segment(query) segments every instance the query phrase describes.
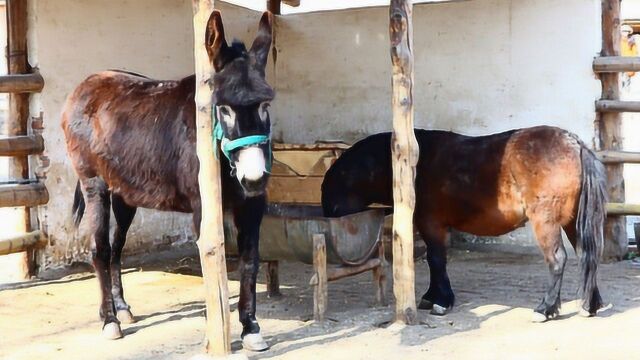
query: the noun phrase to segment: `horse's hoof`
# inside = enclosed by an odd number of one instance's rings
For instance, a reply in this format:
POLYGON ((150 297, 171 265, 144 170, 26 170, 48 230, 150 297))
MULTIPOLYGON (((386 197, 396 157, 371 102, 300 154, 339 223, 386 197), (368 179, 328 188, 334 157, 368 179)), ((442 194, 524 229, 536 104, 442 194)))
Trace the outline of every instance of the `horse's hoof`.
POLYGON ((449 309, 445 307, 441 306, 437 304, 433 304, 430 314, 440 316, 446 315, 449 309))
POLYGON ((249 334, 245 335, 242 339, 243 348, 250 351, 258 352, 267 350, 269 347, 260 334, 256 333, 257 334, 249 334))
POLYGON ((580 308, 579 312, 578 310, 578 315, 582 317, 589 318, 587 317, 592 317, 596 315, 595 313, 592 313, 587 310, 583 308, 580 308))
POLYGON ((418 306, 418 309, 423 310, 430 310, 432 309, 434 305, 433 302, 430 301, 422 298, 418 306))
POLYGON ((102 330, 102 334, 105 339, 112 340, 118 339, 123 337, 123 336, 122 332, 118 323, 112 322, 113 323, 109 323, 105 324, 102 330))
POLYGON ((549 318, 545 315, 541 313, 534 311, 532 316, 531 321, 534 323, 542 323, 547 321, 548 319, 549 318))
POLYGON ((136 322, 136 321, 133 315, 130 310, 124 309, 126 310, 118 310, 117 312, 117 316, 118 320, 122 323, 128 324, 132 324, 136 322))

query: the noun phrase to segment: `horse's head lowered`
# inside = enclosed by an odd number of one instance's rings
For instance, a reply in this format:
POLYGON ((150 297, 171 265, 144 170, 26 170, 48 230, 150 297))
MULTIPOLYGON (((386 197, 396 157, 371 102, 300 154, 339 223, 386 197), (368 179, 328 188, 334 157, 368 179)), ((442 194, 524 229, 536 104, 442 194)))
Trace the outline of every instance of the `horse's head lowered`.
POLYGON ((222 152, 229 160, 232 170, 243 189, 246 196, 259 196, 264 194, 271 165, 271 126, 268 108, 275 95, 274 91, 265 79, 265 69, 272 40, 272 14, 266 11, 261 18, 257 35, 248 52, 243 43, 235 41, 229 46, 226 41, 221 17, 219 11, 214 11, 209 20, 206 33, 206 44, 208 55, 217 73, 213 76, 214 91, 213 96, 214 107, 213 112, 216 119, 215 138, 219 140, 222 152))

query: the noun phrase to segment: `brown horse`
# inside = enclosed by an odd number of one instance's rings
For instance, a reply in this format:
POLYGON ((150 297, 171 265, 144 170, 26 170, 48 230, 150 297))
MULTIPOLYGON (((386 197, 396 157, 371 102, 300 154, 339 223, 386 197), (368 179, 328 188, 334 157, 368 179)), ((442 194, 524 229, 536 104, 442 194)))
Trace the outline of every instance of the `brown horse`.
MULTIPOLYGON (((201 218, 201 205, 198 182, 198 160, 196 155, 195 92, 195 76, 190 76, 178 81, 159 81, 126 72, 108 71, 90 76, 76 88, 68 98, 63 110, 62 121, 68 153, 79 179, 74 202, 74 218, 79 223, 86 208, 91 236, 94 243, 93 261, 102 292, 100 315, 104 322, 103 333, 108 339, 122 337, 119 320, 131 322, 133 317, 123 295, 120 258, 127 232, 138 207, 192 213, 195 230, 199 233, 201 218), (117 224, 111 244, 108 233, 110 204, 113 210, 117 224)), ((267 349, 256 320, 256 277, 259 263, 258 248, 259 228, 265 206, 265 190, 271 158, 269 104, 275 93, 265 80, 265 69, 272 39, 272 15, 267 12, 262 16, 257 36, 249 51, 239 41, 227 46, 220 13, 215 10, 208 22, 205 41, 210 60, 217 72, 213 75, 215 114, 219 122, 217 127, 222 153, 226 156, 221 156, 223 206, 231 211, 239 231, 237 240, 240 253, 241 288, 238 308, 243 330, 242 335, 244 347, 254 351, 267 349)))
MULTIPOLYGON (((554 317, 559 313, 561 284, 566 258, 561 233, 562 228, 580 256, 581 270, 582 315, 593 316, 602 304, 596 281, 597 268, 603 245, 603 224, 605 216, 606 191, 602 165, 595 156, 575 135, 557 128, 543 126, 506 132, 488 136, 470 137, 449 132, 418 130, 414 131, 421 151, 415 179, 416 196, 415 224, 427 245, 427 256, 431 279, 429 288, 422 298, 420 308, 431 309, 434 314, 443 315, 454 304, 454 296, 446 270, 446 239, 449 227, 477 235, 495 236, 504 234, 524 225, 526 221, 530 221, 550 272, 550 285, 541 303, 534 311, 534 321, 544 321, 554 317)), ((339 216, 363 210, 370 204, 392 205, 391 133, 382 133, 361 140, 343 154, 326 173, 322 186, 322 203, 326 216, 339 216)))

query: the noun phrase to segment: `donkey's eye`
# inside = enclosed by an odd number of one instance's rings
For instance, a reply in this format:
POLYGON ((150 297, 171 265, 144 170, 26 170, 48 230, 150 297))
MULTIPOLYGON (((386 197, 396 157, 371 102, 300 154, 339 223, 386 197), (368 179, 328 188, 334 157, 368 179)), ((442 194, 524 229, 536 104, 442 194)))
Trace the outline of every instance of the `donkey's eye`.
POLYGON ((236 114, 229 106, 225 105, 220 105, 218 107, 221 118, 221 121, 224 121, 228 128, 230 128, 234 127, 236 114))
POLYGON ((264 102, 260 104, 258 113, 259 113, 260 118, 263 122, 267 120, 268 114, 268 108, 270 107, 270 103, 268 102, 264 102))

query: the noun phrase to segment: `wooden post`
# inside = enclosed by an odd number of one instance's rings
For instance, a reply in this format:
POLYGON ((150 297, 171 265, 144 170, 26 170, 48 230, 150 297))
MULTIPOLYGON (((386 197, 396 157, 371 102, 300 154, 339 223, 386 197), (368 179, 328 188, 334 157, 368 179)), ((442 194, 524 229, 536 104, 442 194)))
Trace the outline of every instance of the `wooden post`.
POLYGON ((212 90, 208 81, 214 72, 205 47, 205 33, 208 20, 214 9, 214 0, 192 0, 193 8, 195 70, 196 78, 196 93, 195 98, 196 106, 197 154, 200 165, 198 176, 201 198, 202 219, 200 229, 200 235, 197 243, 199 250, 205 287, 207 352, 214 356, 227 356, 230 352, 230 315, 224 245, 223 216, 220 179, 220 165, 214 154, 212 139, 212 119, 211 115, 212 95, 212 90))
POLYGON ((267 10, 269 10, 272 14, 276 15, 280 15, 281 13, 281 0, 267 0, 267 10))
POLYGON ((393 221, 393 284, 396 303, 395 320, 407 324, 417 324, 417 318, 414 288, 415 282, 413 251, 413 216, 415 204, 415 169, 418 158, 418 146, 414 131, 413 98, 412 94, 414 77, 413 72, 412 33, 412 4, 410 0, 391 0, 389 12, 390 18, 389 26, 391 47, 391 57, 393 70, 392 77, 392 106, 393 118, 392 153, 394 210, 393 221))
POLYGON ((387 277, 386 273, 387 269, 387 262, 385 258, 384 244, 381 241, 378 246, 378 258, 381 264, 373 269, 373 278, 374 286, 376 297, 376 304, 379 306, 387 306, 386 294, 387 282, 387 277))
MULTIPOLYGON (((619 56, 621 36, 620 29, 620 0, 602 0, 602 30, 603 40, 601 56, 619 56)), ((609 216, 605 224, 604 234, 605 238, 604 257, 610 259, 622 259, 628 250, 628 243, 625 220, 625 216, 609 216)), ((617 151, 622 149, 622 121, 621 114, 616 112, 601 112, 600 116, 599 129, 601 150, 617 151)), ((623 170, 623 164, 610 163, 606 165, 607 171, 607 185, 610 202, 624 203, 625 197, 623 170)), ((620 100, 620 90, 619 73, 603 73, 600 75, 602 86, 602 100, 620 100)))
POLYGON ((266 275, 267 283, 267 296, 270 298, 278 298, 282 296, 280 291, 279 280, 279 261, 268 261, 267 264, 267 271, 266 275))
POLYGON ((318 280, 314 287, 314 320, 320 322, 324 321, 327 307, 328 297, 328 288, 326 258, 326 244, 324 234, 313 234, 313 263, 315 274, 318 280))
MULTIPOLYGON (((8 0, 6 4, 7 18, 7 61, 9 74, 25 74, 30 70, 27 61, 27 0, 8 0)), ((29 94, 23 93, 11 93, 9 97, 9 116, 6 126, 5 134, 10 136, 21 135, 27 135, 27 131, 29 111, 29 94)), ((9 177, 17 179, 29 179, 29 169, 27 156, 19 156, 11 158, 9 166, 9 177)), ((23 279, 29 279, 35 272, 35 250, 29 250, 22 253, 18 272, 23 279)), ((22 208, 15 211, 20 211, 19 222, 14 229, 19 232, 28 232, 31 228, 29 208, 22 208)))

